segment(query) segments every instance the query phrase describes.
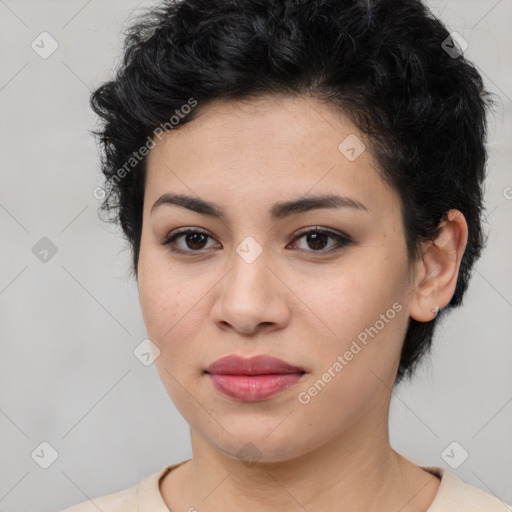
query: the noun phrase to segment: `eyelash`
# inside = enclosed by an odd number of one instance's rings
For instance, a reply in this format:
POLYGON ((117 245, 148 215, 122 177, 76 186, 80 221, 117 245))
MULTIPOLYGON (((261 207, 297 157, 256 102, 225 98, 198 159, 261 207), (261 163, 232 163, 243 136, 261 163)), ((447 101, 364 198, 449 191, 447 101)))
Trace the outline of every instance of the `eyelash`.
MULTIPOLYGON (((315 255, 317 254, 321 256, 333 253, 338 251, 352 243, 352 241, 348 236, 339 234, 321 227, 315 227, 306 229, 298 233, 291 243, 293 243, 309 234, 324 234, 334 239, 337 243, 337 245, 327 250, 305 251, 315 255)), ((185 235, 197 233, 212 238, 208 233, 200 230, 188 228, 184 228, 183 230, 174 232, 168 236, 162 244, 163 245, 169 245, 169 251, 176 253, 183 254, 200 253, 203 249, 195 250, 188 250, 176 249, 170 245, 178 238, 185 235)))

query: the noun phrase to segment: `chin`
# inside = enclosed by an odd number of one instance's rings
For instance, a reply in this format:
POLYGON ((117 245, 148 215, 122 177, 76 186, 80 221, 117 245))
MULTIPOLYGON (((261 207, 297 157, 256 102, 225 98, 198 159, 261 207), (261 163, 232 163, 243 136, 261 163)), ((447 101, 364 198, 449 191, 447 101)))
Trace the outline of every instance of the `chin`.
MULTIPOLYGON (((232 437, 227 434, 222 440, 216 439, 207 441, 211 444, 218 450, 228 456, 244 463, 247 467, 251 467, 257 464, 268 463, 277 463, 291 460, 308 453, 314 443, 305 440, 306 445, 299 445, 295 437, 285 432, 281 436, 277 435, 276 431, 271 429, 264 432, 255 432, 252 434, 248 434, 247 430, 241 430, 239 434, 231 428, 232 437)), ((273 427, 278 424, 280 420, 273 427)))

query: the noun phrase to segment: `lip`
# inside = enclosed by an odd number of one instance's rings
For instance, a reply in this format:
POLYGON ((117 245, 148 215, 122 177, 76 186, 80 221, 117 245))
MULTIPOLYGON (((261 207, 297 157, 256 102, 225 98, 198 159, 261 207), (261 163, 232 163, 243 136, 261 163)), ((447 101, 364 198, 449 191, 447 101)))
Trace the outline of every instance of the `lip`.
POLYGON ((207 372, 211 374, 240 375, 254 375, 277 374, 304 372, 305 369, 291 365, 280 359, 270 356, 260 355, 249 357, 245 357, 237 355, 228 355, 217 360, 208 367, 207 372))
POLYGON ((296 384, 306 373, 304 369, 289 364, 282 360, 270 356, 262 355, 247 358, 236 355, 231 355, 219 359, 210 365, 206 371, 212 383, 217 390, 230 397, 248 402, 252 402, 264 400, 296 384))

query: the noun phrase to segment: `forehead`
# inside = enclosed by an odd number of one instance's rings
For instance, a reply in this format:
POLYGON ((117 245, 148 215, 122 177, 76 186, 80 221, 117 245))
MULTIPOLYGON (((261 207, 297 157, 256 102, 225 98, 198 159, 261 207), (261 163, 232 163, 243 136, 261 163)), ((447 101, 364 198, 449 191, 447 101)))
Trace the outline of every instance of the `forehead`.
POLYGON ((395 193, 380 179, 377 165, 363 136, 346 116, 332 107, 313 98, 276 96, 248 102, 216 101, 201 109, 198 117, 165 134, 148 155, 145 210, 149 209, 158 196, 166 192, 185 192, 212 199, 220 196, 228 204, 249 201, 260 204, 264 199, 305 195, 309 192, 323 194, 334 192, 352 197, 375 211, 389 209, 396 201, 395 193))

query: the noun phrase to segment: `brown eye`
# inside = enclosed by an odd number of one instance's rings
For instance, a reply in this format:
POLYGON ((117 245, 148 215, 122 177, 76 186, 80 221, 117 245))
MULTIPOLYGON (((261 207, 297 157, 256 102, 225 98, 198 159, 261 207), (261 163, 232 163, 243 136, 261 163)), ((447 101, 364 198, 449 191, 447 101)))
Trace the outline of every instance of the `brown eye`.
POLYGON ((163 243, 162 245, 169 245, 170 250, 173 252, 185 253, 189 252, 198 252, 206 248, 206 244, 211 237, 206 233, 202 231, 191 229, 187 229, 172 233, 163 243), (179 239, 180 244, 175 242, 179 239))
MULTIPOLYGON (((351 244, 352 240, 348 237, 321 227, 305 230, 293 239, 294 244, 297 240, 304 239, 308 248, 302 250, 313 254, 318 253, 319 256, 329 254, 351 244)), ((208 241, 213 238, 205 232, 199 230, 187 228, 171 233, 161 245, 169 245, 169 250, 176 253, 186 254, 199 253, 205 249, 209 249, 212 247, 207 247, 208 241)))
POLYGON ((302 232, 295 238, 293 242, 301 239, 305 239, 307 246, 313 250, 305 251, 314 253, 327 254, 336 251, 352 243, 352 240, 348 237, 320 227, 307 230, 302 232), (329 239, 334 240, 335 243, 329 248, 325 250, 329 243, 329 239))

